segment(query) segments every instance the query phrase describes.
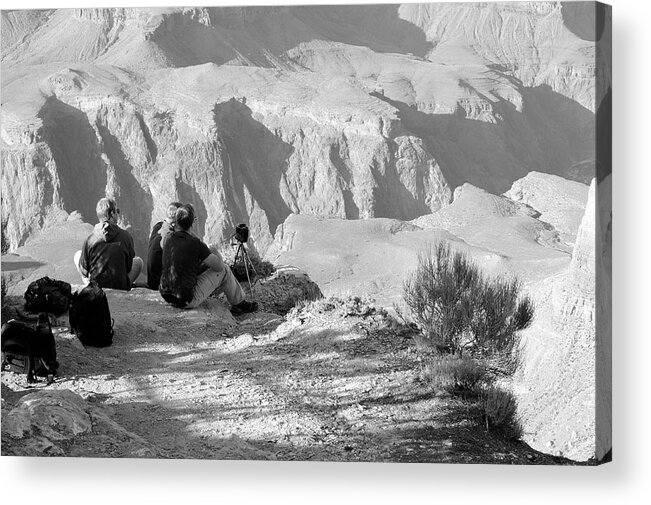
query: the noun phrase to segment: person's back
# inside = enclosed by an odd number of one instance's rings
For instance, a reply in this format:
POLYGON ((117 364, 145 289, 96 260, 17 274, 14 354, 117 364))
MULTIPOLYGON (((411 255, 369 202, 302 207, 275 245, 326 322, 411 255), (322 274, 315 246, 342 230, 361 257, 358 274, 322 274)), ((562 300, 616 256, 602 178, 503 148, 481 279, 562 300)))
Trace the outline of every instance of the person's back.
POLYGON ((114 223, 104 221, 96 225, 93 233, 84 242, 80 264, 88 273, 88 278, 95 281, 103 288, 129 290, 131 286, 129 275, 132 265, 132 261, 135 254, 134 250, 133 239, 127 231, 120 228, 114 223))
POLYGON ((74 263, 82 277, 82 281, 86 284, 91 280, 95 280, 102 288, 129 290, 140 273, 143 264, 141 259, 135 256, 135 252, 133 239, 129 233, 117 225, 117 218, 119 212, 114 201, 108 198, 103 198, 98 201, 96 209, 99 222, 94 228, 93 233, 85 240, 81 250, 76 252, 74 258, 74 263))
POLYGON ((147 284, 150 289, 159 290, 160 281, 162 270, 163 242, 164 237, 172 233, 174 226, 174 217, 177 209, 181 206, 181 202, 173 202, 168 205, 166 219, 155 224, 150 235, 148 247, 147 266, 147 284))
POLYGON ((210 255, 210 251, 206 245, 196 237, 186 231, 175 231, 167 239, 163 248, 163 264, 160 282, 160 292, 164 299, 174 305, 183 306, 192 301, 194 294, 194 289, 198 277, 202 270, 202 262, 210 255))
POLYGON ((190 204, 185 204, 177 209, 175 217, 175 232, 163 238, 163 270, 160 283, 160 293, 164 300, 177 307, 187 309, 198 306, 213 293, 223 293, 230 304, 232 314, 241 314, 255 311, 258 307, 257 303, 246 300, 242 288, 235 278, 231 270, 223 261, 216 248, 211 249, 190 231, 194 221, 194 207, 190 204))
POLYGON ((156 223, 152 229, 149 239, 147 261, 147 284, 150 289, 158 290, 159 286, 162 269, 162 257, 161 236, 159 232, 163 223, 162 221, 156 223))

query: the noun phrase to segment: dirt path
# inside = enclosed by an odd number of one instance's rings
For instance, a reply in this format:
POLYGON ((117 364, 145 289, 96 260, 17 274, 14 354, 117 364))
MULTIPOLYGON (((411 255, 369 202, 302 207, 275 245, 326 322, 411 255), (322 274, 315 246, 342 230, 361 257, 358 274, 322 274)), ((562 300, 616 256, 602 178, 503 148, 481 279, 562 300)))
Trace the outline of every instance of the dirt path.
MULTIPOLYGON (((195 311, 171 310, 145 290, 133 290, 129 295, 109 293, 117 334, 113 346, 105 349, 84 348, 66 329, 57 328, 57 343, 62 379, 48 389, 69 389, 105 410, 111 419, 155 447, 160 457, 206 459, 250 459, 344 461, 556 463, 560 460, 536 452, 521 444, 512 444, 485 432, 474 413, 464 403, 431 390, 428 385, 419 380, 422 354, 415 349, 411 332, 366 307, 321 303, 283 317, 263 312, 233 320, 219 300, 195 311)), ((3 413, 26 392, 24 376, 3 372, 3 413)))

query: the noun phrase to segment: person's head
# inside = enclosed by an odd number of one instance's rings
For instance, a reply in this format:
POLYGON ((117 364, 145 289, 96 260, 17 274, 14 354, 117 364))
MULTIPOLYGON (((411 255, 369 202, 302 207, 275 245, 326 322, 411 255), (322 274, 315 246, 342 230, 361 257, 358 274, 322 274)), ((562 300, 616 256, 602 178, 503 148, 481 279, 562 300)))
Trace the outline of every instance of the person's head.
POLYGON ((112 199, 107 198, 103 198, 98 201, 96 208, 96 213, 99 221, 110 221, 108 220, 116 221, 120 211, 117 207, 116 202, 112 199))
POLYGON ((176 210, 175 217, 175 222, 177 227, 181 230, 186 231, 190 229, 193 224, 195 217, 194 207, 190 204, 183 204, 176 210))
POLYGON ((182 206, 182 202, 171 202, 168 206, 166 214, 166 220, 171 223, 175 221, 177 209, 182 206))

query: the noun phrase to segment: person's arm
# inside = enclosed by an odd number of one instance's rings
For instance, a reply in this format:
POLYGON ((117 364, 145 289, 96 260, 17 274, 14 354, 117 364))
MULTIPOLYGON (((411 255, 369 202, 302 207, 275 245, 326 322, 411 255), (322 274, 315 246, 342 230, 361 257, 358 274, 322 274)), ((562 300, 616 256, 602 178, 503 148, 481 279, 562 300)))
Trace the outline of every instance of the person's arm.
POLYGON ((213 270, 218 271, 216 272, 221 272, 225 270, 226 266, 221 256, 211 253, 203 260, 203 264, 204 264, 213 270))
POLYGON ((226 267, 221 256, 217 250, 213 248, 212 250, 204 243, 201 241, 199 241, 199 257, 204 265, 215 271, 220 272, 224 271, 226 267))
POLYGON ((79 264, 82 276, 86 278, 89 277, 89 252, 88 239, 86 239, 83 244, 82 249, 82 253, 79 262, 79 264))
POLYGON ((127 231, 123 231, 126 235, 127 256, 126 265, 126 271, 130 273, 133 263, 133 259, 135 256, 135 251, 133 239, 131 235, 127 231))
POLYGON ((161 237, 161 248, 165 248, 164 247, 170 235, 174 232, 173 225, 166 221, 164 221, 160 228, 159 233, 161 237))

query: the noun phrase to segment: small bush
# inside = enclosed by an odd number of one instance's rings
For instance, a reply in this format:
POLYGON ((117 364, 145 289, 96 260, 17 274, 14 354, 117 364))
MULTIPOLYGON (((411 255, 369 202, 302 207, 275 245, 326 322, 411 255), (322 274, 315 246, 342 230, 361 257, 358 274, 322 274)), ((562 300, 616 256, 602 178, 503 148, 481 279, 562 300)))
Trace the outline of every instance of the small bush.
POLYGON ((343 298, 335 296, 330 296, 323 298, 304 302, 296 306, 295 312, 308 312, 316 314, 333 313, 340 317, 359 317, 364 318, 377 315, 389 318, 385 309, 375 307, 373 299, 365 297, 349 296, 343 298))
POLYGON ((509 392, 493 386, 484 390, 481 395, 480 404, 483 414, 483 419, 487 429, 494 430, 503 436, 510 439, 521 439, 523 432, 522 427, 517 415, 517 403, 515 397, 509 392))
POLYGON ((475 300, 476 305, 470 316, 468 323, 473 347, 484 355, 492 356, 496 354, 507 355, 513 351, 518 341, 516 337, 518 331, 524 329, 530 324, 533 317, 533 304, 527 296, 519 300, 519 294, 521 286, 518 280, 483 279, 477 287, 475 300))
POLYGON ((438 242, 436 247, 427 253, 419 253, 417 271, 403 283, 404 300, 426 337, 440 350, 449 352, 462 351, 460 338, 467 325, 471 308, 472 290, 477 284, 478 270, 460 253, 452 254, 448 246, 438 242))
POLYGON ((507 280, 486 277, 477 266, 461 253, 452 251, 448 246, 440 242, 426 253, 419 253, 417 270, 403 283, 403 296, 412 316, 428 341, 441 352, 463 355, 464 351, 480 358, 496 358, 495 362, 506 361, 505 367, 511 374, 517 363, 518 331, 528 326, 533 318, 533 305, 530 298, 520 296, 521 284, 517 279, 507 280))
MULTIPOLYGON (((263 279, 268 277, 275 272, 275 268, 273 264, 265 260, 260 259, 259 256, 253 254, 249 254, 249 257, 253 266, 253 270, 249 264, 249 277, 252 282, 255 279, 263 279)), ((238 262, 232 265, 231 268, 236 279, 241 282, 247 281, 247 273, 245 267, 244 262, 238 259, 238 262)))
POLYGON ((424 379, 433 386, 438 389, 443 390, 451 394, 465 397, 472 396, 477 396, 486 380, 486 373, 483 367, 470 358, 447 355, 441 355, 433 358, 431 362, 425 367, 424 374, 424 379))

